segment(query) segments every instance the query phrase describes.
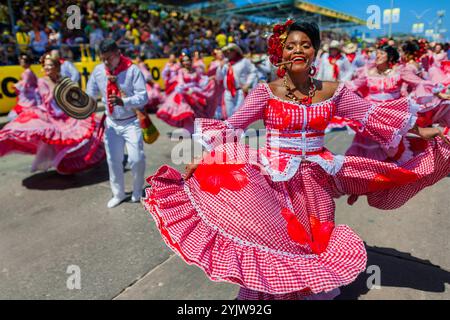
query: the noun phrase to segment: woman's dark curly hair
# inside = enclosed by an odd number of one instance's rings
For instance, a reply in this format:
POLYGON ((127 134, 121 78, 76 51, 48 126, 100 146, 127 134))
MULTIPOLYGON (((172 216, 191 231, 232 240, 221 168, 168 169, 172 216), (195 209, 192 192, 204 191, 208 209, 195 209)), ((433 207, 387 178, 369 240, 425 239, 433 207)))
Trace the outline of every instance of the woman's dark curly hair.
POLYGON ((319 50, 321 41, 320 36, 320 31, 318 25, 314 22, 308 23, 310 22, 302 22, 296 21, 288 27, 288 34, 293 31, 300 31, 304 33, 309 37, 316 52, 319 50))
POLYGON ((32 58, 29 54, 25 53, 21 53, 19 56, 19 59, 23 60, 26 64, 31 64, 33 63, 33 59, 32 58))
POLYGON ((403 52, 408 55, 414 55, 420 48, 419 44, 417 40, 413 40, 411 41, 407 41, 403 43, 402 47, 401 47, 403 52))
POLYGON ((379 46, 379 50, 382 50, 387 53, 388 57, 388 62, 394 64, 398 62, 400 57, 400 56, 396 48, 393 47, 388 45, 384 45, 380 47, 379 46))

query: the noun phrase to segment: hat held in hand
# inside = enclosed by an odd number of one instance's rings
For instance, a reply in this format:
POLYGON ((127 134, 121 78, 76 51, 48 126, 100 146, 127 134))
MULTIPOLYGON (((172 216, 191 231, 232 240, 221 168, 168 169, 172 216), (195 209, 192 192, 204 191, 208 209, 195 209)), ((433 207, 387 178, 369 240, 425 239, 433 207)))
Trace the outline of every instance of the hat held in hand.
POLYGON ((96 100, 89 96, 79 88, 77 84, 68 78, 63 78, 55 87, 53 92, 56 102, 61 109, 69 116, 76 119, 85 119, 89 117, 97 108, 97 104, 96 100))

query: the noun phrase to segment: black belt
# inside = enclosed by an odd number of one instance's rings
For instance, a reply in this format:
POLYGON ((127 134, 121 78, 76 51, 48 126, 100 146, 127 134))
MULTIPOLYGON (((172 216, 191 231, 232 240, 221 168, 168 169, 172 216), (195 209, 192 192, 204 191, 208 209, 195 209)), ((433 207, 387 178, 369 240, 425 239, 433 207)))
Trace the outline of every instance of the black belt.
POLYGON ((111 118, 112 120, 117 121, 123 121, 128 120, 134 118, 138 118, 136 117, 138 116, 134 115, 132 116, 131 116, 127 118, 119 119, 111 118))

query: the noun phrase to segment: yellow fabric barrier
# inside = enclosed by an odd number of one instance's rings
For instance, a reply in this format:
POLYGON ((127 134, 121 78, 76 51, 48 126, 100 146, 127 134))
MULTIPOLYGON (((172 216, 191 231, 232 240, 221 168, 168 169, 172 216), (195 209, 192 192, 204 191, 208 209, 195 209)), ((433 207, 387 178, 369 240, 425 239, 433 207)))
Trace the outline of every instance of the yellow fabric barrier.
MULTIPOLYGON (((19 66, 2 66, 0 69, 0 113, 3 114, 9 112, 16 104, 16 93, 13 85, 19 81, 23 68, 19 66)), ((88 56, 83 56, 82 62, 76 62, 74 64, 81 74, 81 87, 84 89, 90 74, 96 65, 100 63, 100 61, 94 61, 88 56)), ((161 75, 163 69, 168 60, 169 59, 150 59, 145 61, 155 81, 164 89, 164 84, 161 75)), ((38 78, 44 75, 41 65, 32 65, 31 68, 38 78)), ((213 57, 203 57, 206 67, 212 61, 213 57)))

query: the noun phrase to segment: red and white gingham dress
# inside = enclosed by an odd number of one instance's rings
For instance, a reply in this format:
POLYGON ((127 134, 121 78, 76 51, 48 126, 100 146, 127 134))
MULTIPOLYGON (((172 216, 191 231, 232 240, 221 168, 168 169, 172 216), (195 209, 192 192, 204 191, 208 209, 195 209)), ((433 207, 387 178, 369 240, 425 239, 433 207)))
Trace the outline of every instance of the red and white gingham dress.
POLYGON ((416 119, 413 104, 405 98, 375 108, 367 101, 359 97, 341 85, 331 99, 307 106, 283 100, 273 95, 267 84, 259 84, 247 97, 240 109, 226 122, 210 119, 196 119, 196 138, 217 155, 226 155, 230 167, 204 163, 199 165, 193 177, 185 182, 179 172, 168 166, 163 166, 147 180, 150 185, 146 190, 145 207, 152 215, 167 245, 188 263, 198 265, 213 281, 226 281, 240 285, 239 299, 284 299, 319 298, 325 294, 332 298, 338 287, 351 283, 366 267, 366 253, 363 242, 348 226, 339 225, 334 228, 325 251, 316 253, 310 245, 295 240, 281 211, 288 208, 311 237, 311 216, 323 223, 334 222, 335 212, 334 198, 346 194, 367 195, 370 205, 383 209, 398 208, 420 190, 449 174, 450 148, 437 137, 426 152, 401 166, 360 157, 333 155, 323 147, 323 133, 330 119, 335 115, 352 119, 360 124, 362 132, 381 144, 395 146, 413 125, 416 119), (258 151, 239 143, 223 143, 223 138, 230 138, 237 129, 246 129, 253 121, 264 119, 268 137, 266 147, 258 151), (211 184, 218 189, 207 189, 211 184))
POLYGON ((195 72, 190 73, 182 69, 177 70, 176 83, 173 87, 174 89, 166 98, 164 102, 160 105, 156 115, 162 120, 172 126, 189 128, 189 124, 192 124, 195 117, 212 117, 215 111, 216 101, 214 96, 215 90, 215 81, 211 80, 208 77, 195 72))
MULTIPOLYGON (((434 93, 445 88, 447 84, 443 78, 439 77, 432 80, 425 80, 417 75, 418 71, 417 67, 413 64, 408 63, 397 67, 389 74, 385 76, 378 76, 369 74, 369 68, 365 68, 359 73, 357 78, 346 84, 349 89, 353 91, 358 92, 367 100, 375 103, 390 101, 400 98, 403 87, 406 83, 412 92, 415 101, 420 104, 418 114, 419 120, 415 123, 420 127, 426 127, 438 123, 445 127, 450 125, 450 101, 438 98, 434 93), (367 96, 361 93, 367 91, 367 96)), ((383 148, 377 143, 367 138, 360 134, 356 134, 351 146, 347 151, 345 155, 360 156, 382 161, 394 162, 402 164, 424 150, 423 140, 409 137, 402 140, 398 147, 387 150, 383 148)), ((341 125, 350 125, 344 121, 335 121, 335 127, 341 125)))

